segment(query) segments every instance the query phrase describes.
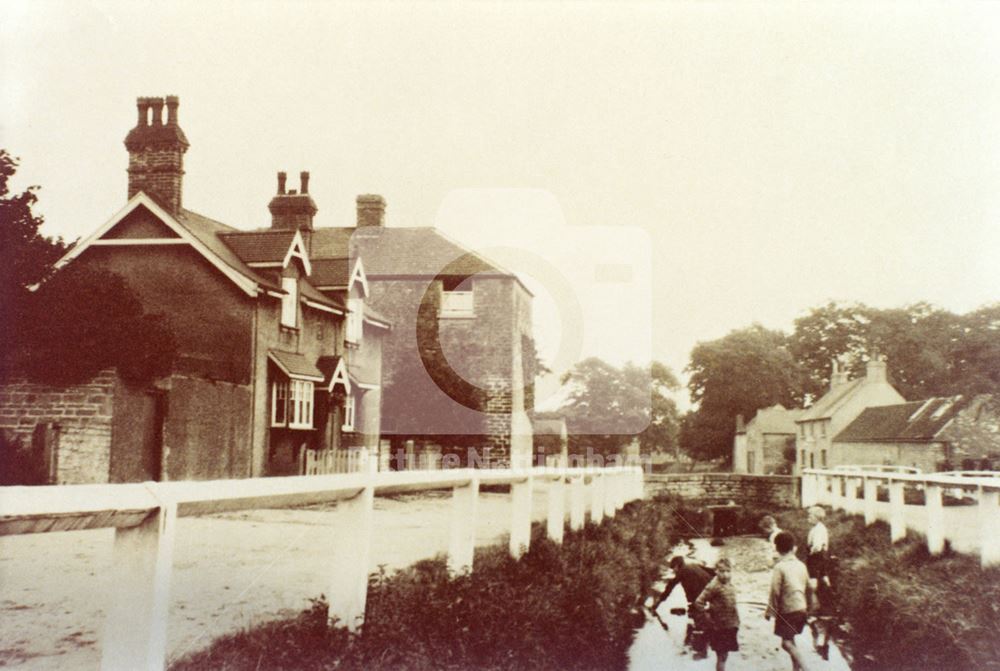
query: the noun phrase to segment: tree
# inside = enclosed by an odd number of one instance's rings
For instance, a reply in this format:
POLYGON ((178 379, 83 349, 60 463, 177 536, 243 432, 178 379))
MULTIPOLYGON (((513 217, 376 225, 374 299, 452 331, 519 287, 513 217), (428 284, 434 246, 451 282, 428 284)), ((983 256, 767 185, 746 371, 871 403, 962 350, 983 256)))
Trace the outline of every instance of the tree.
POLYGON ((34 381, 56 384, 70 384, 84 381, 103 368, 115 366, 124 378, 136 382, 146 382, 169 372, 177 352, 174 337, 163 317, 145 314, 140 301, 120 276, 105 270, 93 269, 78 261, 56 272, 53 265, 67 250, 62 240, 44 237, 39 231, 44 219, 31 211, 37 200, 35 186, 19 194, 9 194, 9 180, 15 173, 18 161, 0 149, 0 372, 21 374, 34 381))
POLYGON ((0 351, 9 352, 13 345, 16 325, 23 322, 21 311, 31 287, 37 285, 49 275, 53 265, 65 252, 66 246, 61 239, 51 239, 40 234, 39 229, 43 222, 43 216, 33 213, 33 207, 37 201, 37 186, 31 186, 21 193, 11 193, 9 183, 16 172, 19 159, 12 157, 5 149, 0 149, 0 351))
POLYGON ((681 446, 692 456, 708 459, 731 456, 736 417, 741 414, 749 418, 759 409, 779 403, 791 408, 802 401, 802 372, 789 351, 786 337, 782 332, 767 330, 758 324, 745 329, 734 331, 720 339, 700 343, 692 350, 690 362, 685 371, 690 374, 688 386, 695 409, 685 417, 681 431, 681 446))
POLYGON ((566 417, 570 440, 570 452, 583 455, 588 449, 605 456, 615 456, 638 436, 640 450, 647 453, 657 449, 675 449, 679 423, 676 406, 667 394, 680 388, 679 383, 667 366, 657 362, 647 366, 628 364, 619 369, 598 358, 589 358, 578 363, 561 378, 561 383, 568 388, 568 396, 560 410, 566 417))
POLYGON ((984 337, 982 344, 989 350, 989 318, 962 317, 925 303, 918 303, 900 308, 878 309, 861 304, 839 305, 830 303, 796 320, 789 348, 807 373, 806 393, 811 399, 819 398, 829 387, 831 362, 835 357, 845 366, 852 377, 863 376, 865 362, 877 353, 886 357, 890 381, 904 397, 912 399, 970 391, 965 377, 978 375, 973 369, 962 370, 961 362, 964 350, 974 361, 978 357, 965 349, 972 340, 984 337))

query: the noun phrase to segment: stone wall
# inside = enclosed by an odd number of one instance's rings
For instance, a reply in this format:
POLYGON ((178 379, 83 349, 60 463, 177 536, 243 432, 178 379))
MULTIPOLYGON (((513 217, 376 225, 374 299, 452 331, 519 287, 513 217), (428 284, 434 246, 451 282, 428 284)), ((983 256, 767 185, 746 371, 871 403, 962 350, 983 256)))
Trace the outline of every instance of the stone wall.
POLYGON ((731 473, 692 473, 688 474, 646 474, 645 479, 645 491, 647 496, 654 496, 661 493, 677 495, 686 500, 698 502, 705 505, 719 505, 731 502, 741 505, 756 505, 766 507, 796 507, 800 505, 800 478, 795 476, 739 474, 731 473))
MULTIPOLYGON (((19 440, 24 447, 31 447, 33 435, 39 425, 57 425, 52 434, 58 446, 55 461, 55 479, 58 484, 104 483, 109 481, 112 428, 112 416, 117 378, 112 369, 100 373, 87 383, 65 387, 55 387, 17 380, 0 387, 0 429, 8 439, 19 440)), ((45 458, 40 454, 32 454, 33 459, 45 458)))

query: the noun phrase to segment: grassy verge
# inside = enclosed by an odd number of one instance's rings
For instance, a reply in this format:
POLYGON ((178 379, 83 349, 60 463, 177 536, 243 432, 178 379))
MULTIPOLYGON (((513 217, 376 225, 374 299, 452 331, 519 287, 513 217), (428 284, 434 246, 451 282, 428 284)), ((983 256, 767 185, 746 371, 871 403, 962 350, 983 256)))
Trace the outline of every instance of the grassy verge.
MULTIPOLYGON (((833 552, 838 558, 838 589, 842 618, 845 623, 844 643, 853 657, 855 671, 930 669, 969 670, 1000 669, 1000 569, 981 570, 978 557, 948 552, 939 557, 930 557, 923 538, 909 538, 897 544, 890 544, 888 526, 881 522, 867 528, 859 517, 835 513, 827 518, 833 552)), ((805 512, 797 510, 778 514, 779 526, 793 533, 803 546, 808 530, 805 512)))
POLYGON ((630 503, 615 519, 568 536, 561 547, 547 541, 536 528, 530 551, 520 561, 512 561, 501 547, 477 552, 474 573, 450 577, 442 560, 425 561, 392 575, 382 572, 371 577, 365 626, 362 635, 350 636, 343 628, 327 626, 325 605, 320 599, 294 619, 269 623, 216 640, 209 648, 172 665, 173 671, 267 669, 454 669, 625 669, 628 646, 643 618, 638 609, 660 572, 660 565, 676 541, 672 508, 656 501, 630 503))

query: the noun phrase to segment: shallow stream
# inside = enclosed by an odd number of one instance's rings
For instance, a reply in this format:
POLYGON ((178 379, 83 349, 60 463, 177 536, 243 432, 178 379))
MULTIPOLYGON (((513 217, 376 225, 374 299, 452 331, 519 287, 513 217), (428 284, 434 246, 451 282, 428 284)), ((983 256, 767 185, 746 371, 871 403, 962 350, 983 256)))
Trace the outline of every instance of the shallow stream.
MULTIPOLYGON (((773 619, 767 622, 763 617, 770 581, 770 571, 767 542, 763 539, 746 537, 727 538, 723 547, 712 547, 706 539, 695 539, 691 545, 683 544, 676 549, 677 554, 689 554, 713 566, 719 557, 726 556, 734 562, 733 583, 736 588, 741 625, 738 637, 740 650, 730 654, 726 667, 728 671, 787 671, 791 666, 789 655, 780 649, 780 639, 773 634, 773 619)), ((671 614, 672 609, 686 609, 687 603, 682 589, 679 585, 666 601, 660 605, 655 616, 647 610, 653 599, 647 599, 646 623, 638 630, 629 655, 629 671, 646 671, 715 669, 715 654, 710 650, 707 659, 695 660, 692 651, 684 645, 688 615, 671 614)), ((796 639, 797 646, 805 652, 809 671, 850 671, 850 666, 834 643, 829 644, 829 660, 824 660, 814 648, 812 635, 807 627, 796 639)), ((666 581, 665 577, 655 588, 662 591, 666 581)))

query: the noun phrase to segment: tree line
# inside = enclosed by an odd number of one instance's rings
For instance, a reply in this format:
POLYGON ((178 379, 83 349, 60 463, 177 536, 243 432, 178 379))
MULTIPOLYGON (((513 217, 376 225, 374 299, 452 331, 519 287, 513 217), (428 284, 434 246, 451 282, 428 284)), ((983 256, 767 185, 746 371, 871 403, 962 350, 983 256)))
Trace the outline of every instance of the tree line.
POLYGON ((733 331, 721 338, 696 344, 685 369, 692 408, 681 415, 669 394, 681 388, 673 372, 660 362, 645 367, 629 364, 619 368, 598 359, 586 359, 561 378, 570 392, 560 411, 567 417, 573 452, 613 454, 636 439, 642 452, 680 450, 697 459, 730 459, 738 414, 749 420, 760 409, 780 403, 788 408, 805 407, 821 397, 829 388, 833 360, 853 378, 864 376, 866 362, 876 354, 886 357, 889 380, 908 401, 953 394, 1000 393, 1000 302, 961 315, 923 303, 885 310, 861 304, 829 302, 796 319, 791 333, 768 329, 758 324, 733 331), (634 427, 645 423, 648 427, 635 435, 634 427))

